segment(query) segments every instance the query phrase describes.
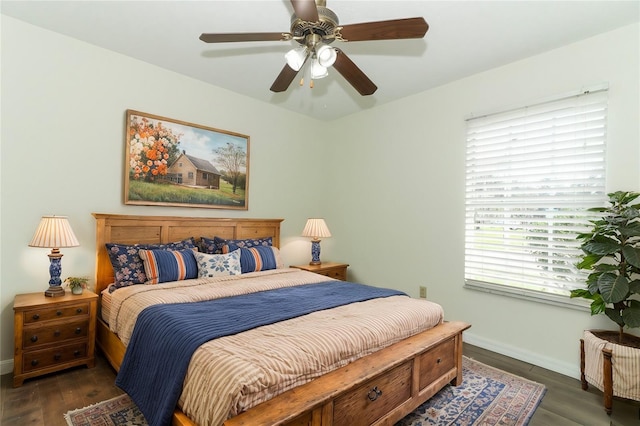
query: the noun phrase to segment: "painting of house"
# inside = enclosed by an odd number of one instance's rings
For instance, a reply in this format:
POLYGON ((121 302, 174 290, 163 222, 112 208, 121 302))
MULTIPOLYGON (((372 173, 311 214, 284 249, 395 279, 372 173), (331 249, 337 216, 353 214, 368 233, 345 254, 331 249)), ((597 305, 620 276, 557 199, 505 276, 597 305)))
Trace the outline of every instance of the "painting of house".
POLYGON ((187 154, 184 150, 181 155, 168 168, 167 179, 178 184, 196 187, 203 187, 211 189, 219 189, 221 173, 207 160, 195 157, 187 154))

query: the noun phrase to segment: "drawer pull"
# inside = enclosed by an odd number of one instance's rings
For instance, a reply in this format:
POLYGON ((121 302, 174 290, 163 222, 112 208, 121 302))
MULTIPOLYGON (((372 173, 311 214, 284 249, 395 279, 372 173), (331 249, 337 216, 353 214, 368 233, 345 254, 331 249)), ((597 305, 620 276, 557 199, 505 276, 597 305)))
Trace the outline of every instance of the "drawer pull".
POLYGON ((35 314, 31 317, 35 320, 41 319, 40 318, 39 314, 35 314))
POLYGON ((440 364, 442 361, 441 357, 440 359, 439 357, 436 362, 438 364, 440 364))
POLYGON ((54 336, 56 337, 60 336, 61 332, 60 334, 60 330, 55 330, 54 332, 54 336))
POLYGON ((55 354, 54 356, 54 360, 57 361, 58 361, 63 357, 59 354, 55 354))
POLYGON ((375 387, 371 389, 367 395, 367 396, 370 401, 374 401, 378 399, 378 397, 382 395, 382 391, 378 389, 378 388, 376 385, 375 387))
POLYGON ((79 327, 78 326, 75 330, 75 334, 80 334, 82 333, 82 329, 79 327))
POLYGON ((34 343, 38 341, 38 339, 37 335, 33 335, 30 339, 32 343, 33 341, 34 343))
POLYGON ((76 357, 80 355, 82 353, 78 350, 75 350, 74 352, 74 356, 76 357))
POLYGON ((39 362, 37 359, 35 359, 31 361, 31 365, 33 366, 37 366, 39 362))
POLYGON ((56 310, 56 315, 59 316, 63 315, 62 314, 62 311, 58 310, 57 312, 56 310))
POLYGON ((76 310, 76 314, 77 313, 79 314, 83 312, 82 308, 77 308, 76 310))

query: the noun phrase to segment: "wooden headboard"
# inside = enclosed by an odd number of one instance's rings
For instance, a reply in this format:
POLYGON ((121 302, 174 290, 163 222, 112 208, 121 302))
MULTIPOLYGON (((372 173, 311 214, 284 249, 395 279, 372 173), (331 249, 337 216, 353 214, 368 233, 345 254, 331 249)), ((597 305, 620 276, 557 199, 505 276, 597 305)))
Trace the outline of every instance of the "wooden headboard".
POLYGON ((170 216, 147 216, 92 213, 96 220, 96 274, 95 279, 96 285, 95 292, 99 293, 114 282, 114 272, 105 245, 107 243, 132 244, 140 243, 145 244, 162 244, 186 239, 193 236, 198 243, 202 236, 212 238, 216 236, 227 239, 239 239, 272 237, 274 247, 280 247, 280 224, 284 219, 255 219, 188 217, 170 216))

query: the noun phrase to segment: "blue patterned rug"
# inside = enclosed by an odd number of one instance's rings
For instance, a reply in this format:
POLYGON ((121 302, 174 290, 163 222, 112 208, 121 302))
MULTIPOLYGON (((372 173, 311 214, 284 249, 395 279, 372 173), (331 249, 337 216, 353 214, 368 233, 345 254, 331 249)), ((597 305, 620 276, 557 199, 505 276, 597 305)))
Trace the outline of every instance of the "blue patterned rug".
MULTIPOLYGON (((542 385, 494 368, 463 356, 463 384, 456 387, 448 385, 433 397, 399 422, 395 426, 426 426, 430 425, 445 426, 526 426, 542 399, 546 390, 542 385)), ((147 426, 145 419, 127 395, 122 395, 115 398, 84 408, 71 411, 65 414, 68 426, 147 426)))

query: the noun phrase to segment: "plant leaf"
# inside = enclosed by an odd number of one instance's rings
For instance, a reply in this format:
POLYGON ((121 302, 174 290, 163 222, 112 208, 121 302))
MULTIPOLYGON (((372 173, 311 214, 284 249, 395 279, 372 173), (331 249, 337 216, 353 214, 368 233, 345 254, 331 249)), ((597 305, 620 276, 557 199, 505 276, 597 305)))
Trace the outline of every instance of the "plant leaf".
POLYGON ((622 249, 623 254, 628 263, 640 269, 640 249, 634 247, 629 245, 624 245, 622 249))
POLYGON ((622 314, 622 318, 626 326, 633 328, 640 327, 640 301, 632 300, 627 308, 623 310, 622 314))
POLYGON ((606 304, 602 298, 599 294, 594 294, 593 301, 590 306, 591 313, 592 317, 593 315, 597 315, 603 312, 605 312, 606 306, 606 304))
POLYGON ((587 255, 583 256, 581 261, 576 264, 577 269, 591 269, 593 265, 597 263, 603 257, 602 255, 592 254, 585 254, 587 255))
POLYGON ((586 243, 581 246, 582 249, 589 254, 603 255, 607 255, 612 254, 620 250, 621 246, 619 242, 613 239, 602 236, 598 236, 586 243))
POLYGON ((637 279, 632 281, 629 284, 629 289, 630 293, 635 294, 640 294, 640 280, 637 279))
POLYGON ((629 287, 628 280, 623 276, 618 276, 615 274, 607 272, 607 273, 602 274, 598 280, 598 287, 603 299, 606 303, 616 303, 625 299, 629 291, 629 287))
POLYGON ((618 310, 610 308, 606 308, 605 310, 605 314, 613 321, 621 327, 623 327, 625 324, 623 319, 622 316, 618 310))

